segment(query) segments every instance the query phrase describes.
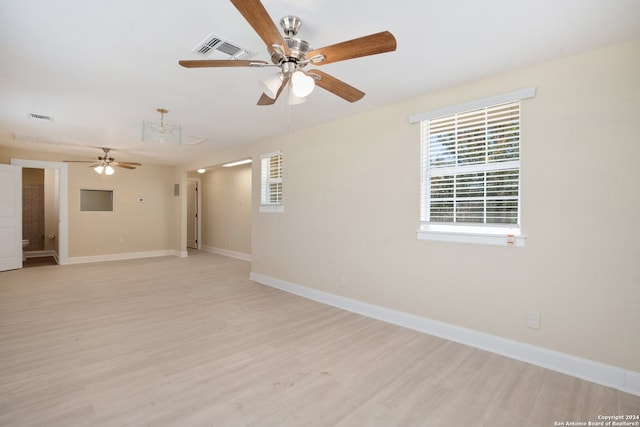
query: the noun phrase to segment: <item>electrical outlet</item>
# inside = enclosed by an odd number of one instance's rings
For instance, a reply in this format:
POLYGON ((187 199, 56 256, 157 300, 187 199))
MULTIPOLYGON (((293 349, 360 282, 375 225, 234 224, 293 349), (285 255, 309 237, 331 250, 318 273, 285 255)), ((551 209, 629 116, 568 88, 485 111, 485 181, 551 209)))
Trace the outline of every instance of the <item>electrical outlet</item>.
POLYGON ((528 311, 527 316, 527 327, 535 329, 540 329, 540 313, 538 312, 532 311, 528 311))
POLYGON ((348 277, 343 275, 340 280, 339 286, 342 288, 347 288, 348 282, 348 277))

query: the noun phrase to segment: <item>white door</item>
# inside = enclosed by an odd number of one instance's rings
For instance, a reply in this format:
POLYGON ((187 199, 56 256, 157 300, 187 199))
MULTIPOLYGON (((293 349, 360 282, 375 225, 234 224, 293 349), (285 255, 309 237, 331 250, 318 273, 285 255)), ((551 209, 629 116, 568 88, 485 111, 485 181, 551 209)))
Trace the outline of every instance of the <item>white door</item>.
POLYGON ((0 271, 22 268, 22 168, 19 166, 0 164, 0 271))
POLYGON ((197 196, 198 186, 196 181, 189 181, 187 184, 187 247, 189 248, 198 249, 198 209, 198 198, 197 196))

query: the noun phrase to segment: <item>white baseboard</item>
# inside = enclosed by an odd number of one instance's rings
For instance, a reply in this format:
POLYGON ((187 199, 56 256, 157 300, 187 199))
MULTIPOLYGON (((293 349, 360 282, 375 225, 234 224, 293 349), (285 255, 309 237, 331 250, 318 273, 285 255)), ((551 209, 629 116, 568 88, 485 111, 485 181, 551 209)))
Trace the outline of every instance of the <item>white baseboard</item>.
POLYGON ((202 245, 201 250, 208 252, 239 259, 251 262, 251 255, 249 254, 219 248, 208 246, 202 245))
POLYGON ((250 279, 259 283, 329 305, 369 317, 474 347, 565 374, 619 390, 628 393, 640 396, 640 373, 548 349, 453 325, 387 308, 320 291, 257 273, 251 272, 250 279))
POLYGON ((111 254, 79 257, 68 257, 66 264, 77 264, 98 262, 126 260, 131 259, 156 257, 167 256, 175 256, 186 257, 186 255, 182 255, 182 251, 170 250, 158 250, 154 251, 135 252, 111 254))

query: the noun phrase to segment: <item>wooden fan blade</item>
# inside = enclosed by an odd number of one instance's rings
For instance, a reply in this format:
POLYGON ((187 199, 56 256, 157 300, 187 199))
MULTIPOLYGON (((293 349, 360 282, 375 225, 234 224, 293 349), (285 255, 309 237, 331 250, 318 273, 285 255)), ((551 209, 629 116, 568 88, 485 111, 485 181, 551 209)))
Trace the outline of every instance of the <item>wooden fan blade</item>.
POLYGON ((264 93, 262 95, 259 99, 257 103, 257 105, 263 106, 268 105, 273 105, 276 101, 282 92, 283 90, 287 85, 290 79, 290 77, 287 73, 284 78, 282 83, 276 95, 275 100, 264 93))
POLYGON ((397 46, 395 37, 388 31, 373 34, 310 51, 305 57, 309 59, 316 55, 320 55, 324 56, 325 60, 320 62, 312 62, 316 65, 323 65, 339 61, 377 54, 394 51, 397 46))
POLYGON ((128 165, 130 164, 125 164, 116 162, 112 162, 111 165, 122 168, 129 169, 136 169, 136 167, 134 166, 128 165))
POLYGON ((243 16, 264 42, 271 53, 273 45, 281 46, 286 56, 290 54, 289 48, 282 35, 266 10, 263 5, 259 0, 231 0, 231 2, 243 16))
POLYGON ((142 166, 142 164, 137 162, 114 162, 119 165, 137 166, 142 166))
POLYGON ((259 99, 257 103, 257 105, 261 106, 272 105, 276 102, 276 100, 271 98, 267 95, 264 92, 259 99))
POLYGON ((265 61, 245 60, 180 60, 179 63, 182 66, 186 68, 216 67, 258 67, 270 64, 265 61))
POLYGON ((316 85, 350 102, 356 102, 364 97, 365 93, 347 84, 342 81, 319 70, 314 69, 308 72, 307 74, 319 76, 319 79, 314 79, 316 85))
POLYGON ((92 160, 81 161, 77 160, 65 160, 62 162, 69 163, 93 163, 96 161, 92 160))

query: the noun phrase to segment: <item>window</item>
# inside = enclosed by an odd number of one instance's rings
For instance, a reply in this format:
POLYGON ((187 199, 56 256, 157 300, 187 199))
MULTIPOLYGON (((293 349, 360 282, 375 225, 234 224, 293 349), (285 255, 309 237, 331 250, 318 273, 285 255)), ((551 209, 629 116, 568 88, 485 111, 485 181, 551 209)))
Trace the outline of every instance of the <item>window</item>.
POLYGON ((437 240, 522 246, 524 242, 520 226, 520 100, 533 96, 534 92, 532 88, 451 108, 412 117, 413 122, 419 121, 421 126, 421 218, 418 239, 437 240))
POLYGON ((283 175, 282 170, 282 152, 275 152, 267 154, 261 156, 261 197, 260 212, 283 212, 282 195, 282 179, 283 175))
POLYGON ((113 212, 113 190, 104 190, 82 189, 80 191, 80 211, 106 211, 113 212))

